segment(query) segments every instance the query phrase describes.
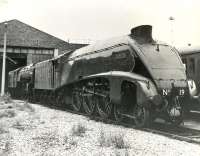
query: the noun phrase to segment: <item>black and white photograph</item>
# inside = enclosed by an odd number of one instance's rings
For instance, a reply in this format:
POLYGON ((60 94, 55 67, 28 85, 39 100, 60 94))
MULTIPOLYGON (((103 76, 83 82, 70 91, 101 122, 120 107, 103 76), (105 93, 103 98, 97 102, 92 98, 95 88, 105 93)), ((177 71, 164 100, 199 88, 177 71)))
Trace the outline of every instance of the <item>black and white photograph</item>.
POLYGON ((196 156, 200 155, 200 9, 200 1, 194 0, 105 0, 0 0, 0 156, 196 156))

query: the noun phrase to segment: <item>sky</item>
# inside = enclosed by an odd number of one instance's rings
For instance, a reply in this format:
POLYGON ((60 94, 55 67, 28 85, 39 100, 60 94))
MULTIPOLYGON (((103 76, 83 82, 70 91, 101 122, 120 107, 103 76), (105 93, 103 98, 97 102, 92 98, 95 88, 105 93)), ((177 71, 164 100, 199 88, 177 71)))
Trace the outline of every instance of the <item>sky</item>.
POLYGON ((69 42, 91 42, 113 37, 118 36, 125 35, 130 33, 130 29, 136 26, 146 24, 153 26, 153 39, 160 40, 172 44, 177 47, 186 47, 189 43, 193 46, 200 46, 200 0, 120 0, 47 0, 0 0, 0 22, 13 19, 17 19, 23 22, 69 42), (175 20, 168 20, 172 16, 175 20))

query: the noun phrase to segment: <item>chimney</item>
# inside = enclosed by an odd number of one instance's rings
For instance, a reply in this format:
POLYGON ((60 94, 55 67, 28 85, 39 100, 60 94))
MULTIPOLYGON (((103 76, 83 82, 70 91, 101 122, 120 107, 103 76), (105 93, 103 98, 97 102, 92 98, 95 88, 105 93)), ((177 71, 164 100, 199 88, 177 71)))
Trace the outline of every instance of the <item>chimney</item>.
POLYGON ((139 40, 139 42, 145 43, 150 42, 154 41, 153 40, 152 35, 152 26, 150 25, 142 25, 131 29, 131 35, 134 39, 139 40))

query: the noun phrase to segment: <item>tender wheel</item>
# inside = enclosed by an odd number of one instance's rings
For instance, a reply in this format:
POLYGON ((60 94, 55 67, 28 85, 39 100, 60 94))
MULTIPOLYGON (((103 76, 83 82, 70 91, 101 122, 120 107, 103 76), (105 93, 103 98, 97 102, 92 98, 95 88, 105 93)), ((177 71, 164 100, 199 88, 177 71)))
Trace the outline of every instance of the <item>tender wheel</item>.
POLYGON ((55 96, 53 92, 51 92, 48 97, 49 105, 54 105, 55 101, 55 96))
POLYGON ((27 100, 30 102, 34 101, 33 100, 33 96, 31 91, 29 91, 27 96, 27 100))
POLYGON ((44 95, 44 92, 43 92, 40 94, 39 101, 40 104, 44 104, 45 102, 44 97, 45 99, 44 95))
POLYGON ((53 99, 51 97, 51 93, 48 93, 46 96, 46 102, 48 106, 51 106, 52 104, 53 99))
POLYGON ((43 100, 42 98, 43 104, 48 105, 49 103, 47 99, 48 96, 47 93, 44 93, 43 100))
POLYGON ((109 97, 104 97, 101 96, 97 97, 97 110, 99 114, 102 118, 107 119, 109 117, 110 117, 112 110, 113 105, 112 104, 110 101, 109 97))
POLYGON ((96 102, 95 103, 94 96, 92 94, 88 94, 90 95, 83 96, 83 108, 86 114, 90 115, 94 114, 95 110, 95 106, 96 102))
POLYGON ((137 105, 135 109, 135 118, 134 120, 136 127, 140 128, 141 127, 148 127, 150 123, 150 113, 148 109, 142 106, 137 105))
POLYGON ((124 118, 122 114, 122 106, 117 104, 115 104, 114 107, 114 117, 117 122, 121 122, 123 119, 124 118))
POLYGON ((27 90, 24 94, 24 95, 23 99, 27 101, 28 101, 28 93, 27 90))
POLYGON ((78 113, 81 109, 82 103, 82 99, 81 92, 75 91, 72 93, 72 106, 73 110, 77 111, 78 113))
POLYGON ((64 105, 63 106, 64 102, 64 90, 61 90, 57 91, 55 94, 54 92, 55 96, 55 106, 58 107, 63 107, 64 105))
POLYGON ((38 91, 35 91, 35 102, 40 103, 40 95, 38 91))
POLYGON ((36 103, 37 101, 37 94, 35 90, 34 89, 31 93, 31 102, 36 103))

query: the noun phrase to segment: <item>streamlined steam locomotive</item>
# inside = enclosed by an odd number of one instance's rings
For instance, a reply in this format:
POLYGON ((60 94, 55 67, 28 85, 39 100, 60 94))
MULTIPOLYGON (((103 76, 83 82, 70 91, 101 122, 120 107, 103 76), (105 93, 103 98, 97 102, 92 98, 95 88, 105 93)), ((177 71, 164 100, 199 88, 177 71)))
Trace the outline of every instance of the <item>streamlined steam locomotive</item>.
POLYGON ((141 127, 148 126, 154 118, 161 117, 174 124, 180 124, 183 119, 184 109, 190 96, 189 89, 183 64, 176 49, 166 44, 153 40, 152 35, 152 26, 148 25, 143 25, 132 29, 131 34, 124 36, 96 43, 74 51, 63 54, 55 58, 14 70, 9 73, 9 87, 12 97, 27 96, 29 100, 35 102, 39 101, 43 103, 63 105, 71 106, 76 111, 83 111, 88 115, 98 115, 105 119, 113 117, 119 122, 126 118, 130 118, 137 127, 141 127))

